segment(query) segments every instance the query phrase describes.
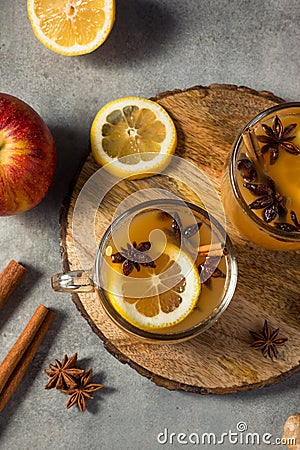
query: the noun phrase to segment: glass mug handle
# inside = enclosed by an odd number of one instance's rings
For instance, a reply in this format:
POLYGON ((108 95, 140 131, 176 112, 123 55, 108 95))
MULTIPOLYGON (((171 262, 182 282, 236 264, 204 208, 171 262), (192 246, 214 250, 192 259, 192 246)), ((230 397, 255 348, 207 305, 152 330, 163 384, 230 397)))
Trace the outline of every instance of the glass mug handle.
POLYGON ((71 271, 54 275, 51 279, 51 283, 52 287, 55 291, 73 293, 78 293, 91 292, 95 290, 95 285, 91 277, 91 270, 77 270, 75 271, 71 271))

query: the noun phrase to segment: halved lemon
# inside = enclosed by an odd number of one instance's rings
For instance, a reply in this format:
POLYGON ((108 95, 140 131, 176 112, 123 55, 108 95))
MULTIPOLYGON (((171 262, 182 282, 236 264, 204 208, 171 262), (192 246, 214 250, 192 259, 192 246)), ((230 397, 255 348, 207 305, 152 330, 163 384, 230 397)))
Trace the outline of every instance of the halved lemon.
POLYGON ((150 331, 172 326, 179 323, 184 320, 197 304, 201 289, 200 277, 195 265, 188 255, 175 245, 171 244, 167 244, 163 254, 155 261, 156 266, 155 270, 151 268, 141 269, 147 272, 147 277, 140 278, 140 273, 137 279, 134 275, 120 278, 118 270, 114 271, 110 274, 110 285, 107 294, 112 305, 121 316, 130 323, 141 329, 150 331))
POLYGON ((168 113, 157 103, 140 97, 126 97, 109 102, 98 112, 92 124, 90 136, 92 153, 97 163, 103 166, 111 173, 120 178, 130 177, 131 179, 144 177, 159 173, 169 164, 170 156, 174 153, 177 143, 177 138, 175 126, 168 113))
POLYGON ((113 26, 115 15, 115 0, 27 0, 27 6, 29 18, 36 37, 48 48, 60 54, 69 56, 80 55, 92 52, 102 44, 108 36, 113 26))

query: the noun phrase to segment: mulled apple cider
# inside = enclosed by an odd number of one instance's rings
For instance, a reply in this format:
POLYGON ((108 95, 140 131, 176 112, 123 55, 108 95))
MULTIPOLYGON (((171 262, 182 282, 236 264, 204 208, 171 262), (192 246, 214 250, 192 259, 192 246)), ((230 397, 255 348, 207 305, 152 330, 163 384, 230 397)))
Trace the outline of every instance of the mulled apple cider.
POLYGON ((197 206, 174 200, 154 200, 135 207, 124 214, 114 222, 104 237, 99 249, 100 255, 96 269, 100 277, 98 284, 102 287, 99 291, 103 305, 110 317, 126 331, 153 342, 184 340, 197 335, 213 323, 225 309, 231 300, 236 284, 236 265, 230 242, 220 224, 205 211, 197 206))
POLYGON ((223 205, 227 216, 235 227, 247 238, 258 245, 275 250, 295 250, 300 249, 300 103, 284 103, 273 107, 259 114, 247 124, 235 143, 223 175, 222 192, 223 205))

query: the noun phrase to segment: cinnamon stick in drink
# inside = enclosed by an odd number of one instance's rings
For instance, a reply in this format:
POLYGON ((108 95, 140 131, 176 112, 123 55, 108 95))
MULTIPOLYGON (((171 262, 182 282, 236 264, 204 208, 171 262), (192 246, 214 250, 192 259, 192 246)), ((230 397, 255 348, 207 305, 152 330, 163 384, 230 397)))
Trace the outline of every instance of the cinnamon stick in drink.
POLYGON ((197 250, 199 255, 207 256, 208 254, 211 256, 222 256, 226 251, 225 244, 223 243, 218 243, 200 245, 197 250))
POLYGON ((257 137, 253 129, 251 128, 247 128, 242 134, 242 136, 243 140, 248 152, 249 157, 256 166, 256 170, 258 170, 259 171, 261 176, 263 176, 265 171, 264 164, 264 160, 259 144, 257 137))
POLYGON ((28 270, 20 264, 14 260, 11 260, 0 275, 0 309, 5 304, 7 300, 19 284, 28 270))

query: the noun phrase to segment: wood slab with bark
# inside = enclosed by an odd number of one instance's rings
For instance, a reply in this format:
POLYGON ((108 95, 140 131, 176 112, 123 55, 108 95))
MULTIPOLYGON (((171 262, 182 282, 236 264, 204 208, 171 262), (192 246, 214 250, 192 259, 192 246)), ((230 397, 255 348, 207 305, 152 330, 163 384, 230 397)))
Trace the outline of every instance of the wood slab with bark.
MULTIPOLYGON (((210 393, 230 393, 263 387, 280 381, 299 371, 300 365, 300 297, 299 292, 300 268, 300 252, 277 252, 259 248, 243 239, 229 224, 228 232, 233 243, 238 264, 239 274, 237 289, 229 306, 217 323, 197 338, 183 343, 168 345, 154 345, 136 341, 119 329, 106 315, 96 293, 75 294, 71 297, 78 309, 104 343, 106 349, 122 362, 127 363, 141 374, 161 386, 203 394, 210 393), (272 328, 280 327, 280 334, 288 338, 286 344, 279 348, 278 359, 273 361, 262 356, 261 352, 251 347, 252 339, 248 330, 261 331, 265 318, 272 328)), ((183 91, 175 90, 157 95, 154 99, 166 109, 174 120, 178 135, 178 145, 176 154, 195 164, 208 175, 219 193, 222 172, 226 158, 238 133, 249 119, 266 108, 285 101, 268 92, 258 92, 249 88, 230 85, 211 85, 207 87, 197 86, 183 91)), ((122 182, 110 192, 98 211, 95 226, 97 239, 100 240, 119 202, 133 192, 150 187, 163 187, 192 202, 196 202, 193 192, 176 180, 158 175, 148 179, 122 182)), ((92 157, 89 153, 83 163, 62 208, 60 220, 63 269, 67 271, 81 268, 75 249, 72 233, 72 221, 75 202, 83 185, 98 168, 92 157)), ((185 176, 188 181, 188 172, 185 176)))

